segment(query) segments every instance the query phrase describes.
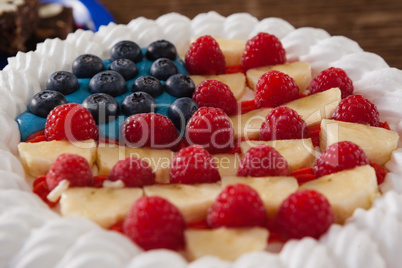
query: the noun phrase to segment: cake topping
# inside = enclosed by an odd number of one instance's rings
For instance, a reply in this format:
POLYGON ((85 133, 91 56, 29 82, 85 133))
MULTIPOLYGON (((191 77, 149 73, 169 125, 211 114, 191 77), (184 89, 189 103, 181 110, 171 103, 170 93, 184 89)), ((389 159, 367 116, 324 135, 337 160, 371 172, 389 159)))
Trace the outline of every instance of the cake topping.
POLYGON ((379 113, 376 106, 371 102, 362 96, 360 95, 351 95, 342 100, 338 105, 332 115, 332 119, 342 121, 356 123, 364 124, 376 127, 380 126, 379 125, 379 113))
POLYGON ((138 77, 140 78, 135 79, 134 83, 133 83, 131 91, 136 92, 140 91, 145 92, 149 94, 154 98, 159 96, 164 92, 164 88, 160 81, 156 78, 152 76, 145 75, 143 76, 138 77))
POLYGON ((170 106, 168 111, 168 115, 178 130, 182 133, 184 133, 187 124, 190 119, 193 115, 199 108, 199 107, 196 102, 192 99, 188 97, 183 97, 174 101, 170 106))
POLYGON ((282 45, 280 41, 276 36, 266 33, 260 32, 255 36, 247 41, 246 46, 242 55, 241 60, 241 65, 246 72, 248 69, 265 66, 272 65, 282 64, 286 62, 286 52, 282 45))
POLYGON ((150 74, 156 78, 160 80, 166 81, 167 79, 173 75, 178 74, 178 69, 174 62, 171 60, 167 58, 160 58, 153 62, 150 68, 150 74))
POLYGON ((118 42, 114 45, 110 51, 110 57, 112 61, 123 58, 128 59, 136 63, 140 62, 143 58, 142 51, 141 53, 141 48, 135 42, 127 40, 126 40, 118 42))
POLYGON ((177 56, 177 54, 176 47, 170 42, 166 40, 157 40, 148 45, 146 52, 146 56, 149 60, 154 61, 160 58, 167 58, 171 60, 175 60, 177 56))
POLYGON ((299 96, 299 88, 296 83, 294 79, 288 75, 279 71, 273 70, 265 73, 260 77, 256 85, 255 93, 255 101, 257 108, 270 107, 275 107, 291 101, 297 99, 299 96))
POLYGON ((68 103, 56 107, 51 111, 47 117, 44 135, 48 141, 55 140, 68 140, 75 141, 79 140, 97 139, 99 132, 98 128, 90 112, 82 106, 78 104, 72 103, 68 103))
POLYGON ((276 231, 280 233, 282 237, 286 239, 295 238, 302 238, 306 236, 317 238, 324 234, 335 221, 334 213, 329 202, 323 194, 313 190, 303 190, 291 194, 281 205, 275 218, 275 225, 276 231))
POLYGON ((129 187, 141 187, 147 185, 151 185, 155 183, 155 175, 153 171, 148 162, 136 157, 126 157, 125 159, 121 160, 116 163, 111 171, 108 176, 108 181, 117 181, 121 180, 124 184, 124 186, 129 187))
POLYGON ((121 104, 121 109, 124 114, 128 116, 130 116, 134 114, 147 113, 154 112, 156 107, 156 104, 153 97, 149 94, 145 92, 134 92, 124 98, 123 102, 121 104))
POLYGON ((177 131, 171 120, 167 117, 160 114, 152 113, 143 113, 141 114, 136 114, 129 117, 127 119, 123 124, 121 129, 122 133, 122 137, 127 146, 136 147, 143 147, 145 146, 155 148, 171 148, 177 145, 180 139, 177 131))
POLYGON ((104 124, 115 120, 120 113, 120 108, 118 103, 115 98, 107 94, 103 93, 95 93, 90 95, 83 101, 82 106, 86 108, 92 115, 94 119, 97 124, 104 124))
POLYGON ((347 169, 351 169, 355 167, 369 164, 369 161, 364 151, 357 145, 352 142, 348 141, 343 141, 332 144, 328 147, 319 157, 314 164, 314 172, 317 178, 319 177, 347 169))
POLYGON ((74 154, 65 153, 59 156, 53 164, 46 176, 46 182, 50 190, 52 190, 59 185, 60 182, 66 180, 69 182, 69 187, 81 187, 88 186, 92 185, 93 178, 91 169, 88 162, 84 157, 74 154))
POLYGON ((46 89, 48 90, 52 90, 57 91, 65 95, 71 94, 79 89, 79 85, 77 77, 71 73, 66 71, 59 71, 50 75, 46 83, 46 89))
POLYGON ((238 171, 236 175, 245 177, 249 176, 254 177, 277 176, 289 176, 290 172, 288 163, 284 157, 276 150, 272 147, 268 145, 263 144, 251 148, 245 153, 240 161, 238 171))
POLYGON ((210 107, 201 107, 193 114, 188 123, 186 129, 186 139, 189 144, 198 144, 202 146, 211 153, 222 153, 227 151, 234 146, 234 132, 232 124, 227 114, 218 108, 210 107))
POLYGON ((176 153, 173 159, 169 173, 170 177, 170 183, 194 184, 205 183, 211 183, 219 181, 221 178, 216 164, 214 159, 205 149, 198 145, 193 145, 181 149, 178 153, 176 153))
POLYGON ((311 80, 309 90, 309 94, 313 94, 319 92, 332 88, 337 87, 341 90, 342 95, 342 99, 352 94, 353 94, 354 88, 352 80, 351 80, 343 69, 334 67, 329 68, 324 70, 311 80))
POLYGON ((196 87, 193 80, 187 75, 181 74, 176 74, 169 77, 166 82, 165 87, 166 92, 173 96, 178 98, 185 97, 192 97, 196 87))
POLYGON ((264 140, 266 141, 270 140, 291 139, 300 139, 309 137, 309 130, 306 123, 295 110, 287 107, 278 107, 269 112, 261 126, 260 133, 260 140, 264 140))
POLYGON ((212 36, 207 35, 205 36, 199 37, 196 41, 191 44, 189 49, 186 54, 185 58, 185 62, 187 70, 189 74, 200 75, 209 75, 224 74, 226 66, 225 58, 219 45, 216 41, 212 36))
POLYGON ((109 69, 117 72, 121 74, 126 81, 130 80, 134 78, 138 75, 138 69, 136 64, 132 61, 128 59, 117 59, 110 64, 109 69))
POLYGON ((222 109, 227 115, 232 115, 238 113, 238 108, 237 101, 233 93, 228 86, 224 83, 220 81, 210 79, 212 80, 206 80, 198 84, 192 97, 197 103, 200 108, 204 106, 209 107, 214 107, 222 109))
POLYGON ((183 217, 177 208, 168 201, 160 197, 155 196, 153 197, 143 197, 136 201, 129 212, 123 224, 123 230, 125 234, 137 244, 146 250, 161 248, 176 250, 184 245, 184 232, 186 225, 183 217))
POLYGON ((230 185, 223 189, 213 204, 209 208, 207 216, 207 222, 209 226, 213 228, 226 227, 236 228, 241 227, 253 227, 257 226, 262 227, 266 227, 268 217, 267 212, 261 199, 257 192, 248 185, 238 183, 236 184, 230 185))
POLYGON ((115 97, 119 96, 127 92, 127 88, 125 80, 121 74, 115 71, 107 70, 108 71, 103 71, 96 74, 90 79, 88 91, 92 94, 95 93, 105 93, 115 97))
POLYGON ((105 67, 103 62, 101 58, 95 55, 91 54, 82 54, 73 61, 72 66, 72 71, 74 75, 78 78, 91 78, 98 73, 105 70, 105 67))
POLYGON ((68 103, 67 102, 67 101, 63 94, 57 91, 45 90, 40 92, 39 92, 33 96, 30 102, 29 107, 29 111, 33 114, 43 118, 46 118, 50 112, 52 110, 57 106, 68 103))

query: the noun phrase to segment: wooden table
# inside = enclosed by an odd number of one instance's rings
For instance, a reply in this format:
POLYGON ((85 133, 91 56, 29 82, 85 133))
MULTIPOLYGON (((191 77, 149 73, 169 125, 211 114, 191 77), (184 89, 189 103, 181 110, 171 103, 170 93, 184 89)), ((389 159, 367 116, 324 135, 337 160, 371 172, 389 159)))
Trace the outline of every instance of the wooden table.
POLYGON ((296 27, 302 27, 306 26, 322 28, 332 35, 344 35, 358 42, 364 50, 375 53, 383 57, 390 66, 402 69, 402 0, 348 0, 326 1, 313 1, 301 0, 297 1, 265 0, 168 0, 98 0, 111 12, 117 23, 127 23, 132 19, 142 16, 151 19, 155 19, 166 13, 177 12, 192 19, 197 14, 213 10, 224 16, 228 16, 234 13, 247 12, 261 20, 267 17, 281 17, 296 27))

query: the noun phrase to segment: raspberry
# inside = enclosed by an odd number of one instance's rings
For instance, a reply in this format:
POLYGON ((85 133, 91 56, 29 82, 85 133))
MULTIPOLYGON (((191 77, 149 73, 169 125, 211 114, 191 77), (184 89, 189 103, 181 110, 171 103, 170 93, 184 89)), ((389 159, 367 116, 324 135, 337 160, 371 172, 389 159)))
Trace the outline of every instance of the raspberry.
POLYGON ((214 38, 208 35, 200 37, 194 42, 190 46, 190 47, 185 56, 185 62, 186 68, 189 74, 198 75, 210 75, 223 74, 225 71, 226 65, 224 56, 218 44, 214 38))
POLYGON ((184 231, 186 227, 186 224, 183 217, 177 208, 165 199, 156 196, 150 197, 144 196, 136 201, 130 210, 123 224, 123 231, 129 238, 144 249, 147 250, 162 248, 170 249, 174 250, 178 249, 184 245, 184 231))
POLYGON ((187 147, 183 148, 174 156, 169 173, 170 175, 170 182, 173 183, 194 184, 197 183, 211 183, 219 181, 221 179, 219 174, 218 169, 213 157, 208 153, 205 149, 198 145, 194 145, 187 147))
POLYGON ((255 101, 257 108, 268 107, 276 107, 278 106, 296 99, 299 97, 299 89, 294 79, 288 75, 279 71, 273 70, 262 75, 259 79, 256 85, 255 94, 255 101))
POLYGON ((244 155, 240 161, 238 170, 237 175, 245 177, 249 176, 254 177, 277 176, 286 176, 290 175, 288 163, 284 157, 277 151, 272 147, 268 145, 259 145, 249 149, 244 155))
POLYGON ((213 228, 226 227, 231 227, 235 228, 240 227, 250 227, 257 226, 266 227, 267 223, 267 213, 261 198, 255 190, 249 186, 244 184, 240 183, 228 186, 224 189, 222 191, 209 209, 207 215, 207 222, 209 226, 213 228))
POLYGON ((192 97, 197 103, 200 108, 204 106, 209 107, 214 107, 222 109, 226 114, 231 115, 237 113, 237 101, 235 97, 229 87, 224 83, 220 81, 214 80, 205 80, 198 85, 195 90, 192 97))
POLYGON ((221 109, 212 107, 200 107, 193 115, 190 119, 186 127, 186 139, 189 144, 198 144, 205 148, 210 153, 222 153, 227 151, 234 146, 234 132, 232 124, 229 118, 221 109))
POLYGON ((376 106, 364 97, 360 95, 351 95, 340 101, 338 105, 332 115, 332 119, 348 122, 364 124, 376 127, 380 126, 379 125, 379 113, 376 106))
POLYGON ((364 151, 357 145, 349 141, 340 141, 342 142, 335 143, 329 146, 319 157, 314 164, 314 172, 317 178, 325 175, 341 171, 347 169, 351 169, 357 166, 368 165, 369 161, 364 151))
POLYGON ((274 220, 276 231, 285 239, 290 239, 292 238, 299 239, 307 236, 315 238, 319 238, 322 234, 326 233, 330 226, 335 220, 334 212, 329 202, 325 196, 320 193, 313 190, 301 190, 303 191, 298 191, 290 195, 281 205, 274 220))
POLYGON ((300 116, 297 112, 290 108, 286 107, 278 107, 270 111, 265 120, 262 124, 260 130, 260 140, 264 140, 266 141, 271 140, 294 139, 298 139, 307 138, 309 135, 309 130, 306 123, 300 116))
POLYGON ((309 95, 313 94, 337 87, 340 89, 342 99, 352 94, 354 89, 352 80, 348 76, 344 70, 340 68, 331 67, 325 70, 324 70, 311 80, 309 91, 310 89, 309 95))
POLYGON ((261 32, 255 36, 247 41, 244 51, 241 58, 241 62, 243 70, 247 71, 249 69, 263 66, 272 65, 282 64, 286 62, 286 53, 280 41, 276 36, 266 33, 261 32))
POLYGON ((48 172, 46 176, 46 182, 48 186, 50 191, 54 189, 62 180, 68 180, 70 184, 69 187, 81 187, 88 186, 92 185, 93 179, 91 168, 88 162, 84 157, 78 155, 66 153, 60 155, 53 164, 48 172))
POLYGON ((155 175, 152 169, 149 164, 145 161, 136 157, 128 157, 124 159, 117 162, 113 167, 110 173, 109 172, 108 180, 115 181, 119 180, 123 181, 126 187, 141 187, 147 185, 151 185, 155 183, 155 175))
POLYGON ((142 113, 140 114, 136 114, 128 117, 122 126, 122 135, 124 142, 133 147, 169 148, 173 148, 180 141, 178 133, 171 120, 167 117, 160 114, 152 113, 142 113))
POLYGON ((78 140, 97 139, 99 131, 94 119, 90 112, 85 108, 78 104, 72 103, 67 103, 69 104, 60 105, 54 108, 49 114, 46 121, 44 134, 47 141, 56 140, 78 140))

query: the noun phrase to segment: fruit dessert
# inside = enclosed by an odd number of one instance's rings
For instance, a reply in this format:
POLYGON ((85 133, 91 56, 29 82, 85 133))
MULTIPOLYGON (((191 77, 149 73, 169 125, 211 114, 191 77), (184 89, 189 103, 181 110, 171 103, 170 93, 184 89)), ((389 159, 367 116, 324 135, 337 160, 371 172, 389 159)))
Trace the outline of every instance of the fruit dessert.
MULTIPOLYGON (((280 19, 257 22, 250 15, 238 14, 225 18, 213 13, 199 15, 191 22, 177 14, 166 15, 154 22, 141 18, 125 26, 112 24, 95 34, 78 31, 63 42, 48 40, 32 54, 16 56, 4 72, 29 83, 28 91, 13 89, 15 94, 1 93, 12 101, 25 99, 6 113, 17 120, 23 142, 11 139, 12 135, 4 135, 11 156, 18 153, 19 160, 7 162, 13 176, 3 183, 5 188, 21 188, 0 192, 10 213, 1 214, 2 226, 37 215, 35 219, 13 228, 17 238, 2 255, 11 266, 59 266, 156 267, 170 265, 174 267, 196 266, 209 267, 255 267, 264 263, 279 267, 397 267, 400 223, 400 143, 400 116, 397 102, 400 90, 398 84, 399 70, 391 69, 377 56, 364 52, 352 41, 339 37, 331 37, 321 29, 295 29, 280 19), (30 62, 35 62, 45 52, 63 51, 62 59, 41 63, 40 72, 28 72, 30 62), (193 29, 178 40, 165 41, 171 36, 170 30, 193 29), (111 70, 117 52, 128 53, 119 60, 124 67, 111 70), (154 35, 139 35, 139 25, 146 25, 147 32, 156 31, 154 35), (144 75, 154 84, 164 85, 145 89, 144 75), (152 67, 161 57, 165 61, 155 71, 152 67), (89 47, 100 56, 89 53, 84 47, 89 47), (334 54, 332 47, 345 47, 334 54), (136 72, 127 75, 127 65, 136 72), (136 56, 128 60, 127 55, 134 51, 136 56), (385 85, 389 88, 387 95, 381 91, 385 85), (223 35, 229 28, 235 35, 223 35), (120 86, 107 84, 118 80, 120 86), (60 89, 60 81, 68 84, 60 89), (363 251, 368 258, 359 258, 363 251), (181 77, 171 83, 171 77, 181 77)), ((2 76, 1 82, 7 90, 11 83, 2 76)))

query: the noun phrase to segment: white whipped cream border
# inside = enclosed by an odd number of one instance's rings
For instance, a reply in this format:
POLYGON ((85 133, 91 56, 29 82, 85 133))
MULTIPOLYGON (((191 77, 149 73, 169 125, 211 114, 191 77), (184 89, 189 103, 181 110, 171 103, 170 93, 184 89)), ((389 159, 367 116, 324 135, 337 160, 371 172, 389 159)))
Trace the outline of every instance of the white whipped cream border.
POLYGON ((203 267, 235 268, 258 267, 384 267, 399 267, 402 257, 399 253, 402 247, 402 154, 401 143, 386 166, 390 172, 381 188, 384 193, 369 211, 358 209, 344 226, 333 225, 328 233, 319 240, 307 238, 297 241, 291 241, 286 244, 280 254, 264 252, 245 254, 232 264, 213 257, 205 257, 189 264, 177 253, 167 250, 143 251, 122 235, 103 230, 87 220, 71 218, 63 218, 49 210, 37 196, 31 193, 25 180, 22 166, 18 158, 16 147, 19 141, 15 119, 24 109, 31 96, 44 87, 48 74, 58 70, 69 70, 73 59, 83 53, 92 53, 107 59, 110 47, 119 40, 130 39, 143 47, 155 40, 163 38, 173 42, 182 56, 188 45, 190 37, 207 34, 224 38, 248 39, 262 30, 277 35, 285 47, 289 61, 303 60, 312 64, 313 74, 331 66, 344 68, 354 82, 356 91, 376 103, 382 118, 390 123, 391 128, 402 136, 402 71, 388 66, 382 58, 375 54, 363 51, 357 43, 345 37, 329 35, 325 30, 308 27, 296 29, 287 22, 279 18, 267 18, 260 21, 248 14, 242 13, 224 17, 214 12, 198 14, 193 20, 176 13, 167 14, 154 21, 141 17, 131 21, 128 25, 111 24, 101 27, 97 33, 79 30, 67 37, 66 41, 50 39, 39 45, 35 52, 19 53, 9 60, 9 64, 0 74, 0 121, 2 125, 0 132, 0 171, 0 267, 176 267, 190 268, 203 267))

